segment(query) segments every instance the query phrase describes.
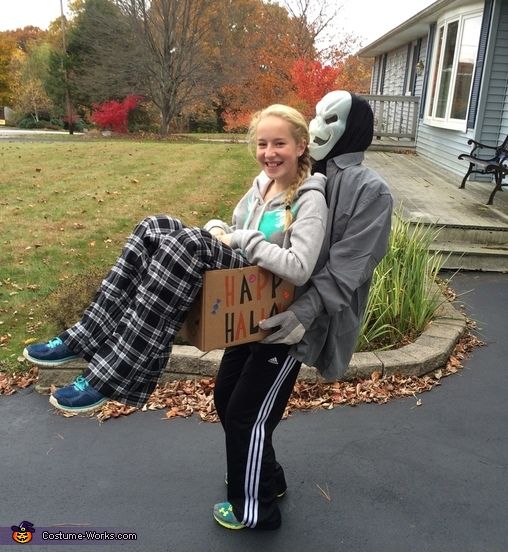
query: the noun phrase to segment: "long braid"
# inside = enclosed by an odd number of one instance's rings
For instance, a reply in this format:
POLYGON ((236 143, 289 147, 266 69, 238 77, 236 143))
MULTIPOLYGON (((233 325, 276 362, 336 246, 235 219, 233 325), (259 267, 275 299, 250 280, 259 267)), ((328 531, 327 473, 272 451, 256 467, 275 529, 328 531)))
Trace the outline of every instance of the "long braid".
POLYGON ((304 153, 299 157, 298 162, 297 176, 295 181, 289 186, 285 196, 285 225, 284 229, 287 230, 293 221, 293 215, 291 209, 292 204, 299 188, 310 174, 311 166, 311 160, 308 146, 306 146, 304 153))

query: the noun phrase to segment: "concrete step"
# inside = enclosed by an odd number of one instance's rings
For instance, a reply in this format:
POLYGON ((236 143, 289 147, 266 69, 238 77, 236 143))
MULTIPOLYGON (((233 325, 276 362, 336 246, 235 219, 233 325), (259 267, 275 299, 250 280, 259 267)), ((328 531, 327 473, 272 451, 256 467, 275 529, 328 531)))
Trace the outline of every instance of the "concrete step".
POLYGON ((410 226, 414 227, 417 225, 425 228, 434 227, 437 234, 436 242, 443 243, 467 244, 474 247, 478 245, 488 247, 493 246, 501 249, 508 248, 508 225, 503 227, 497 226, 482 226, 448 225, 442 226, 425 223, 417 223, 410 221, 410 226))
POLYGON ((439 241, 431 245, 430 250, 441 252, 445 258, 443 268, 457 270, 455 269, 482 271, 504 272, 508 272, 508 246, 494 246, 482 244, 474 244, 464 245, 463 243, 451 242, 443 242, 439 241))

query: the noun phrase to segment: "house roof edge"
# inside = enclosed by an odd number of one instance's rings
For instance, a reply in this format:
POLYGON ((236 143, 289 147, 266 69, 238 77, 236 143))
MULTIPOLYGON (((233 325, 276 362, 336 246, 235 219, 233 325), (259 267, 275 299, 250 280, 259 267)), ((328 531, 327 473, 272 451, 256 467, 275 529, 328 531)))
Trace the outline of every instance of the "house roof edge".
MULTIPOLYGON (((450 8, 456 5, 464 5, 464 0, 437 0, 410 18, 372 42, 357 51, 356 56, 363 58, 371 58, 396 48, 411 41, 426 35, 431 23, 435 22, 439 17, 444 8, 450 8)), ((466 3, 474 3, 474 0, 466 3)))

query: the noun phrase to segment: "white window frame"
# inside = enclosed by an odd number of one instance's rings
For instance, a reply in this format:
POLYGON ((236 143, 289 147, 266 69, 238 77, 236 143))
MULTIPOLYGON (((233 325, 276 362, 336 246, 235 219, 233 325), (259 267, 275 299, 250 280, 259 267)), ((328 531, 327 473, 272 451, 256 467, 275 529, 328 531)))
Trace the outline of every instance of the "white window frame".
MULTIPOLYGON (((471 87, 469 92, 468 105, 464 119, 455 119, 450 117, 451 107, 454 95, 454 87, 449 92, 446 104, 445 117, 437 117, 436 115, 438 94, 440 89, 440 83, 442 74, 441 69, 446 48, 442 47, 439 58, 436 56, 439 46, 440 29, 444 28, 443 39, 443 46, 446 45, 447 34, 449 25, 458 22, 457 42, 453 62, 451 77, 451 81, 455 87, 458 65, 458 55, 462 43, 464 23, 467 20, 480 17, 480 24, 483 11, 483 3, 479 3, 460 9, 448 13, 437 21, 434 40, 431 65, 429 75, 429 83, 427 92, 424 122, 430 125, 454 130, 467 131, 467 113, 469 109, 473 80, 471 82, 471 87), (437 76, 437 81, 434 85, 434 80, 437 76), (431 106, 433 113, 429 113, 431 106)), ((473 70, 473 78, 476 65, 476 58, 473 70)))

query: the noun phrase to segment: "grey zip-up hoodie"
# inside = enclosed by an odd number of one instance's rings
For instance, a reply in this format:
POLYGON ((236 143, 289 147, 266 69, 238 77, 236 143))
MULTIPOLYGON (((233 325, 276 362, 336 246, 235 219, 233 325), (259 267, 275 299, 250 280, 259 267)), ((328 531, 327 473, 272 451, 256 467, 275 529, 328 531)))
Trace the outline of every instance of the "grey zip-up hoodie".
POLYGON ((281 192, 267 202, 262 199, 271 181, 265 173, 261 172, 255 179, 251 188, 238 203, 233 213, 231 226, 217 219, 211 220, 203 227, 208 231, 216 226, 223 229, 227 234, 231 234, 231 248, 240 250, 250 264, 262 267, 297 286, 303 285, 310 277, 317 261, 325 233, 328 211, 325 196, 326 177, 318 173, 307 178, 298 190, 292 206, 293 221, 288 229, 284 231, 285 206, 284 201, 285 192, 281 192))

